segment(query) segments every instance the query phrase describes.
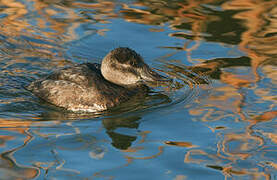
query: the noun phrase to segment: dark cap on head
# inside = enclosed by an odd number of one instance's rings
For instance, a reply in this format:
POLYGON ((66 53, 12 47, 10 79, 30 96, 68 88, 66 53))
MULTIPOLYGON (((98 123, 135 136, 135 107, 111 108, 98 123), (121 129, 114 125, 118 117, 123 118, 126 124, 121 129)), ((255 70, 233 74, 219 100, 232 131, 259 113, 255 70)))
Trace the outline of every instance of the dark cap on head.
POLYGON ((138 53, 131 49, 127 47, 120 47, 115 49, 110 52, 110 57, 113 58, 119 62, 120 63, 131 65, 135 67, 137 67, 143 63, 143 59, 138 53))

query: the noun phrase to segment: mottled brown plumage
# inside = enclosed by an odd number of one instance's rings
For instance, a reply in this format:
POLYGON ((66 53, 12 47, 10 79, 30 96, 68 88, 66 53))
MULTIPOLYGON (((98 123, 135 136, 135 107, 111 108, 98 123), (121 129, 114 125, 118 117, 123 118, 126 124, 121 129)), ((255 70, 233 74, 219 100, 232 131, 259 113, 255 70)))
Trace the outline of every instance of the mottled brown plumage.
POLYGON ((45 78, 37 80, 32 83, 26 88, 42 99, 57 106, 73 111, 84 111, 93 112, 106 110, 128 100, 138 92, 141 83, 146 70, 149 76, 148 79, 157 80, 162 77, 150 69, 144 62, 140 55, 139 55, 134 51, 128 48, 118 48, 110 52, 104 59, 103 58, 101 69, 99 64, 95 64, 87 63, 74 65, 54 72, 45 78))

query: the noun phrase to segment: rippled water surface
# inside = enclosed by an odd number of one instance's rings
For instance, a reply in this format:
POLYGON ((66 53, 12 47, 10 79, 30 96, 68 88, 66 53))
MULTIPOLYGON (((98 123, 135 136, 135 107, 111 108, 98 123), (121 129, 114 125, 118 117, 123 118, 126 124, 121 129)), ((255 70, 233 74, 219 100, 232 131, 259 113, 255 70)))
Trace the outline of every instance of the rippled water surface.
POLYGON ((277 179, 277 62, 277 2, 264 0, 200 0, 131 0, 1 0, 0 6, 0 179, 155 179, 171 179, 175 180, 194 179, 277 179), (175 84, 170 87, 155 87, 146 96, 134 99, 106 112, 91 114, 72 113, 48 104, 23 88, 34 80, 44 76, 54 70, 75 63, 93 62, 100 63, 102 58, 111 50, 119 46, 132 48, 141 54, 149 65, 173 79, 175 84))

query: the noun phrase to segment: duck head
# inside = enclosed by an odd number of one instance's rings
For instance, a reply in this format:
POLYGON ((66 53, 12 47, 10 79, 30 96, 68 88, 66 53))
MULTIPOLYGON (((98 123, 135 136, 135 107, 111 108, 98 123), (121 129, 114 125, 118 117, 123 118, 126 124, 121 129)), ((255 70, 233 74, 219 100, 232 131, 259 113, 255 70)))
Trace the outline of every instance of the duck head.
POLYGON ((102 61, 101 68, 101 72, 104 78, 109 81, 119 85, 126 86, 130 86, 140 84, 155 83, 160 82, 167 81, 166 78, 160 75, 156 72, 151 69, 144 61, 142 57, 132 49, 120 47, 113 50, 106 55, 102 61))

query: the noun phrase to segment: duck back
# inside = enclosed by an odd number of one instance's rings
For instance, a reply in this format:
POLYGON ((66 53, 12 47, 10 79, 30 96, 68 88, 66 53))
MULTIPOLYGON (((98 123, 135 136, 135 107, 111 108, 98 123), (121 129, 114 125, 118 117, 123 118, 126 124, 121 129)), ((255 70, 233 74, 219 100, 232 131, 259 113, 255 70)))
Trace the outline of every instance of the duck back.
POLYGON ((45 78, 40 79, 33 82, 26 88, 40 98, 50 103, 68 110, 75 111, 80 111, 93 112, 106 110, 119 104, 130 99, 135 93, 134 91, 120 86, 112 83, 108 81, 103 77, 101 73, 99 64, 85 63, 86 64, 76 65, 70 66, 60 70, 54 72, 45 78))

